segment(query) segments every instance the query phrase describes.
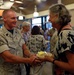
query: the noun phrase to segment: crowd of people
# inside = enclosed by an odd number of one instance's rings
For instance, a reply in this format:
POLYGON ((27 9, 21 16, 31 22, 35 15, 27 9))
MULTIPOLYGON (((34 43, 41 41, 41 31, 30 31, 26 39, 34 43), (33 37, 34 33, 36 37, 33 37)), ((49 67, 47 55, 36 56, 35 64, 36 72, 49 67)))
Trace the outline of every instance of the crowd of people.
POLYGON ((50 16, 49 20, 52 24, 52 26, 53 28, 47 31, 47 36, 50 36, 50 40, 48 40, 46 36, 45 37, 42 31, 42 35, 40 31, 41 31, 40 27, 36 26, 35 25, 32 29, 30 22, 24 21, 22 24, 22 28, 20 31, 17 27, 17 17, 16 12, 10 9, 6 10, 4 10, 2 15, 4 23, 3 27, 0 30, 0 75, 42 75, 44 62, 50 62, 55 65, 51 66, 53 67, 53 75, 73 75, 74 73, 74 40, 74 31, 71 25, 70 26, 71 16, 68 10, 65 6, 66 5, 60 4, 55 4, 51 6, 50 5, 49 12, 50 16), (47 41, 50 42, 50 50, 49 50, 53 55, 54 57, 49 56, 47 55, 43 58, 38 58, 36 54, 40 51, 46 51, 47 45, 47 41), (26 74, 25 72, 26 69, 26 74))

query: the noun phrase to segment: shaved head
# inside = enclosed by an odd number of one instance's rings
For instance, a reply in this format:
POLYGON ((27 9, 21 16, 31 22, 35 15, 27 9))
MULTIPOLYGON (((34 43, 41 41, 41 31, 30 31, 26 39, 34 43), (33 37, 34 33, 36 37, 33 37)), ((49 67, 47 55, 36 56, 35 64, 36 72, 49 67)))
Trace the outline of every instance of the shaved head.
POLYGON ((11 9, 6 9, 8 10, 4 10, 2 14, 2 18, 3 17, 7 16, 7 13, 10 12, 15 12, 15 11, 11 9))

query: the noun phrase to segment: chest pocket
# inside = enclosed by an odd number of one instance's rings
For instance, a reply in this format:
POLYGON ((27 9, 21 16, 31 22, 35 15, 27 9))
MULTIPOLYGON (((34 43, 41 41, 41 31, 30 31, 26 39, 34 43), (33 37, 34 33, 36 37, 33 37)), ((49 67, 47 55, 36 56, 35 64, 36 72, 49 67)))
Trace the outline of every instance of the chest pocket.
POLYGON ((16 49, 19 43, 19 39, 13 38, 9 38, 9 40, 7 40, 7 45, 8 43, 9 48, 13 48, 16 49))
POLYGON ((8 47, 10 48, 10 52, 15 55, 22 56, 22 45, 24 42, 24 41, 21 37, 20 35, 19 37, 17 36, 15 37, 6 37, 8 47))
POLYGON ((8 35, 4 36, 6 37, 7 44, 9 48, 14 48, 15 49, 20 46, 21 46, 22 42, 22 39, 20 35, 16 34, 17 35, 8 35))

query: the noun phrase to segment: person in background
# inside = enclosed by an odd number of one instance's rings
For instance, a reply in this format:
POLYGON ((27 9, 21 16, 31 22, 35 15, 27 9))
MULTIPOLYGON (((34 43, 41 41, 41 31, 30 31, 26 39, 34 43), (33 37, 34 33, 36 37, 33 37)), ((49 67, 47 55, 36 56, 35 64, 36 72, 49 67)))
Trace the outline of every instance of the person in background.
POLYGON ((48 30, 47 35, 51 37, 49 38, 51 38, 56 30, 55 28, 52 28, 48 30))
MULTIPOLYGON (((27 43, 27 45, 29 49, 32 54, 36 54, 40 51, 45 51, 46 47, 46 40, 45 40, 43 35, 40 34, 40 28, 38 26, 34 26, 32 29, 31 35, 28 40, 27 43)), ((31 66, 30 71, 30 75, 42 75, 43 70, 42 72, 43 68, 43 64, 45 63, 41 63, 41 64, 33 66, 31 66)))
POLYGON ((50 40, 48 38, 48 30, 50 29, 46 28, 46 30, 44 32, 44 37, 46 40, 50 40))
POLYGON ((44 31, 41 26, 39 26, 40 30, 40 34, 44 36, 44 31))
MULTIPOLYGON (((31 28, 30 30, 31 26, 30 22, 25 21, 22 23, 22 27, 21 32, 23 36, 25 42, 27 42, 29 37, 31 35, 30 31, 31 33, 31 28)), ((30 65, 29 64, 25 64, 26 70, 26 75, 31 75, 29 74, 30 72, 30 65)))
POLYGON ((30 22, 24 21, 22 24, 22 30, 21 31, 23 35, 24 39, 25 43, 26 42, 31 34, 31 26, 30 22))
POLYGON ((57 29, 58 33, 58 39, 55 50, 54 55, 56 58, 56 59, 52 57, 48 56, 44 56, 46 57, 41 60, 43 61, 47 61, 52 63, 56 65, 57 69, 56 67, 57 70, 59 67, 59 72, 56 71, 55 75, 74 75, 74 31, 71 26, 70 24, 71 18, 71 16, 69 12, 65 6, 66 5, 60 4, 56 4, 54 5, 53 5, 49 8, 50 12, 50 16, 49 14, 50 18, 49 21, 51 22, 53 27, 57 29))
POLYGON ((0 75, 21 75, 21 67, 19 67, 25 63, 34 64, 37 62, 41 62, 35 59, 37 58, 37 57, 31 54, 27 47, 28 46, 26 46, 20 31, 16 28, 17 24, 16 26, 17 21, 17 17, 15 11, 14 11, 10 9, 6 10, 4 10, 2 15, 4 23, 4 25, 0 31, 0 75), (28 57, 30 58, 25 58, 24 56, 26 55, 28 57))
POLYGON ((46 51, 49 52, 50 50, 50 36, 48 36, 48 30, 50 29, 46 28, 46 30, 44 32, 44 37, 47 42, 47 46, 46 51))
POLYGON ((53 43, 54 45, 53 41, 55 40, 51 40, 51 39, 53 35, 56 31, 56 29, 55 28, 51 28, 50 30, 49 28, 46 34, 48 39, 48 45, 47 43, 48 46, 46 50, 47 51, 49 51, 50 53, 52 47, 53 48, 54 48, 53 43), (49 37, 50 37, 50 38, 49 39, 49 37))
POLYGON ((52 50, 56 50, 54 49, 56 45, 58 39, 57 30, 55 30, 51 37, 50 42, 50 52, 53 53, 55 52, 52 50))

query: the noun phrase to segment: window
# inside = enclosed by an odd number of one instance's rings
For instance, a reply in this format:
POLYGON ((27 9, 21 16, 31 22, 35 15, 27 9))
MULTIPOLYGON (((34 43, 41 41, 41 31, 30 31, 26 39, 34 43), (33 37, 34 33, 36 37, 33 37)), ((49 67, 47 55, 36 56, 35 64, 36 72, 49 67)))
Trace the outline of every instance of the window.
POLYGON ((33 18, 32 21, 32 27, 36 25, 39 26, 41 26, 41 17, 39 18, 33 18))
POLYGON ((46 27, 47 29, 51 29, 52 27, 52 23, 48 21, 49 17, 48 15, 46 18, 46 27))
POLYGON ((0 28, 2 28, 3 24, 0 24, 0 28))

